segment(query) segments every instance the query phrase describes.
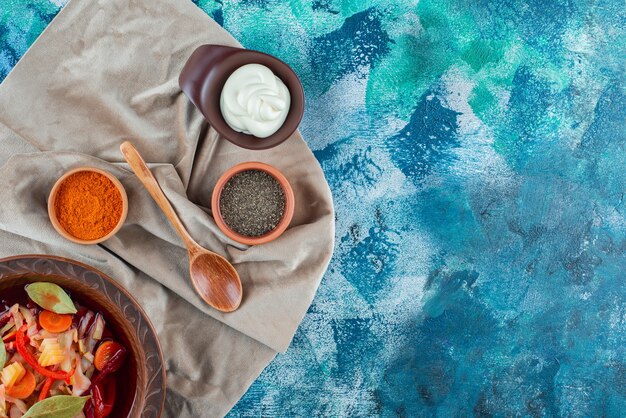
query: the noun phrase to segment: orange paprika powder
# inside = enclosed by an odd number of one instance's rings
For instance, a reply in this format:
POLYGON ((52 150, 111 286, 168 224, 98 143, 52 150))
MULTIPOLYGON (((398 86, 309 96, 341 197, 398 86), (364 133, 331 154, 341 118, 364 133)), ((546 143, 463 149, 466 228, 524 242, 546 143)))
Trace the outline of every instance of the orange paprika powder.
POLYGON ((59 223, 66 232, 79 239, 88 240, 98 239, 106 235, 114 229, 122 216, 123 202, 121 194, 112 181, 102 174, 89 171, 82 171, 71 175, 60 184, 55 202, 55 212, 59 223))

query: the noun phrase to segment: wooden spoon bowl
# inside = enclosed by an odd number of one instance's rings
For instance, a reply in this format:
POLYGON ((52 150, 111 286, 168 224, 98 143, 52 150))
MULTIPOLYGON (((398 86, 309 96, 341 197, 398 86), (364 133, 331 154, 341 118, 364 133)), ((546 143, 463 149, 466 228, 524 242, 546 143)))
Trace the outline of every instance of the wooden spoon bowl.
POLYGON ((215 258, 215 254, 203 249, 190 257, 190 274, 192 278, 192 282, 198 294, 202 296, 205 301, 218 309, 227 312, 235 310, 240 304, 242 296, 242 287, 236 271, 230 263, 221 256, 215 258), (224 280, 223 277, 235 277, 238 279, 224 280), (207 299, 213 301, 209 303, 207 299))
POLYGON ((231 312, 237 309, 241 303, 243 291, 240 279, 234 267, 222 256, 200 246, 190 235, 176 213, 143 159, 133 145, 127 141, 120 146, 121 151, 131 168, 159 206, 182 239, 188 251, 190 267, 190 277, 195 290, 204 301, 215 309, 225 312, 231 312))

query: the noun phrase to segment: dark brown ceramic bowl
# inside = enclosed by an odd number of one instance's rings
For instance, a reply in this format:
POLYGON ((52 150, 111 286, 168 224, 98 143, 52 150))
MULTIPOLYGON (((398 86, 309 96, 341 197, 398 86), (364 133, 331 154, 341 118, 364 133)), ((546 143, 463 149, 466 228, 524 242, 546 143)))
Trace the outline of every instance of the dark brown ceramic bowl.
POLYGON ((192 54, 185 65, 179 77, 179 85, 183 91, 206 118, 211 126, 224 138, 241 147, 256 150, 268 149, 276 146, 288 139, 298 127, 303 116, 304 110, 304 94, 301 82, 293 70, 284 62, 270 55, 261 52, 238 48, 216 45, 204 45, 197 48, 192 54), (220 98, 222 89, 227 79, 235 70, 244 65, 253 63, 260 64, 267 67, 284 82, 290 92, 291 104, 286 120, 279 130, 267 138, 261 138, 235 131, 227 124, 222 115, 220 107, 220 98))
POLYGON ((68 291, 74 299, 102 313, 117 339, 128 349, 129 355, 125 361, 123 378, 119 379, 115 409, 111 413, 111 417, 150 418, 160 417, 165 399, 165 374, 164 361, 155 330, 143 310, 132 296, 112 279, 94 268, 65 258, 43 255, 23 255, 0 259, 0 300, 6 295, 15 293, 16 288, 35 281, 53 282, 68 291))

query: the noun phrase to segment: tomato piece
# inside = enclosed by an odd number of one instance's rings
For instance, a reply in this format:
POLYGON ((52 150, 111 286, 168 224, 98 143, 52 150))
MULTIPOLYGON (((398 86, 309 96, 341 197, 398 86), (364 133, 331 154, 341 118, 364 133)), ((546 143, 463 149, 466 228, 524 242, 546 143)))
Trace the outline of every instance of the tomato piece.
POLYGON ((126 349, 120 344, 111 340, 107 340, 100 344, 95 354, 94 365, 96 369, 104 373, 108 374, 116 372, 122 365, 126 356, 126 349))

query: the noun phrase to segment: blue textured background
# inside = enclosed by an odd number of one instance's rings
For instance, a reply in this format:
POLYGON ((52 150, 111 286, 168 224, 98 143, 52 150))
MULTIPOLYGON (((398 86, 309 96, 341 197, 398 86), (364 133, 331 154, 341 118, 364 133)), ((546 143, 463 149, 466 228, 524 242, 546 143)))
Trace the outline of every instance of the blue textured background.
MULTIPOLYGON (((337 248, 327 276, 289 351, 271 364, 234 409, 231 416, 624 416, 626 412, 626 225, 624 200, 626 189, 626 8, 623 1, 589 0, 315 0, 301 1, 242 0, 238 1, 200 0, 195 2, 248 47, 276 55, 291 64, 303 80, 309 104, 301 130, 327 175, 337 207, 337 248)), ((66 0, 2 0, 0 8, 0 80, 6 75, 66 0)))

